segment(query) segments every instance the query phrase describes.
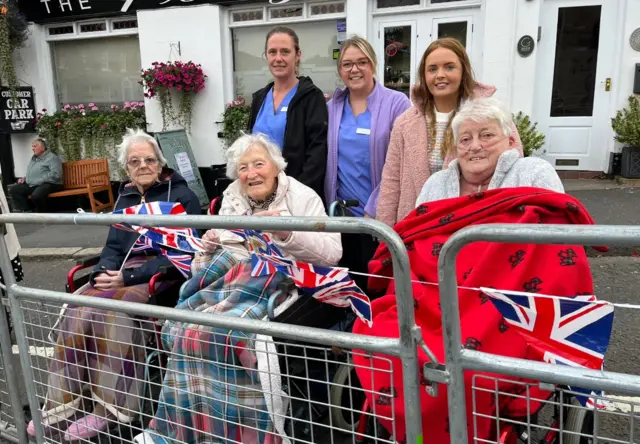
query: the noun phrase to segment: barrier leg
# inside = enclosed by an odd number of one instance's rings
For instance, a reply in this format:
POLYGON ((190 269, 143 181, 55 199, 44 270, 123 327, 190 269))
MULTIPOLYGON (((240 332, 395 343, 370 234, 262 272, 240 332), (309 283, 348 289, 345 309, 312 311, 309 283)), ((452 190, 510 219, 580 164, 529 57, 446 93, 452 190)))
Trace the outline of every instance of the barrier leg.
MULTIPOLYGON (((13 294, 12 286, 16 285, 15 278, 4 236, 0 236, 0 266, 6 286, 6 292, 9 300, 19 352, 30 408, 36 428, 37 442, 44 443, 44 432, 41 422, 40 410, 34 383, 35 378, 31 365, 25 325, 19 302, 13 294)), ((27 444, 28 440, 24 412, 21 405, 19 390, 12 357, 12 346, 7 322, 0 320, 0 340, 7 377, 8 388, 20 443, 27 444)))

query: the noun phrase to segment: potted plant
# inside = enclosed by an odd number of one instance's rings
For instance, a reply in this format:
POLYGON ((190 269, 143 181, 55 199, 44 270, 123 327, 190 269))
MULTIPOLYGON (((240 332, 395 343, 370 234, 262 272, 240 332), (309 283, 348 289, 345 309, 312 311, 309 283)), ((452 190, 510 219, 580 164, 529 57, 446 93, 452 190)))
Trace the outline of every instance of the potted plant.
POLYGON ((190 62, 153 62, 151 68, 142 71, 142 78, 140 82, 145 89, 144 97, 151 98, 156 97, 160 101, 163 124, 163 131, 167 129, 169 120, 175 120, 183 126, 186 130, 190 132, 192 121, 192 111, 195 95, 205 87, 206 76, 203 71, 201 65, 190 62), (180 98, 177 114, 173 108, 171 91, 179 92, 180 98))
POLYGON ((545 141, 545 137, 537 128, 537 122, 531 122, 529 116, 520 111, 517 114, 513 115, 513 120, 517 128, 522 144, 524 156, 527 157, 533 155, 544 146, 545 141))
POLYGON ((251 107, 245 103, 244 97, 239 96, 234 101, 227 104, 223 114, 222 125, 222 137, 227 148, 241 135, 241 133, 248 130, 251 107))
POLYGON ((618 111, 615 118, 612 119, 612 127, 615 133, 615 140, 624 145, 621 158, 621 176, 627 178, 640 178, 640 98, 631 95, 628 99, 628 107, 618 111))
POLYGON ((28 38, 28 24, 23 15, 19 12, 16 0, 0 0, 0 85, 4 83, 13 91, 19 86, 13 59, 13 54, 14 50, 22 47, 28 38))

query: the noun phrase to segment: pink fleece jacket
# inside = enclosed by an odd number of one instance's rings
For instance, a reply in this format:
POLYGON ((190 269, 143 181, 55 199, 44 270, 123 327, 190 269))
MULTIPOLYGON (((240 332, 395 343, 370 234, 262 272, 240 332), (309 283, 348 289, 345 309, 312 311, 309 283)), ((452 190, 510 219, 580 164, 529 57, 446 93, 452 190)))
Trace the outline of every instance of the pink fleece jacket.
MULTIPOLYGON (((414 105, 397 118, 391 134, 386 160, 383 170, 376 216, 377 219, 391 226, 405 218, 415 207, 416 200, 425 182, 434 171, 429 171, 428 154, 431 149, 427 119, 424 112, 424 103, 413 94, 411 100, 414 105)), ((497 89, 493 86, 477 83, 474 93, 475 98, 492 96, 497 89)), ((522 154, 521 142, 517 130, 514 124, 513 133, 516 139, 516 145, 522 154)), ((445 160, 443 168, 445 169, 454 157, 448 156, 445 160)))

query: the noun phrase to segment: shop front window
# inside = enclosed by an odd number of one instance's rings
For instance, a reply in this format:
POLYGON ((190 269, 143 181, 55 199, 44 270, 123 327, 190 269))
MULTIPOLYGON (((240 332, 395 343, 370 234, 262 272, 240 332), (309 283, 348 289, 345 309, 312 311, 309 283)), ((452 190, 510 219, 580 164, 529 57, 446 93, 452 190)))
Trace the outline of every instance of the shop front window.
MULTIPOLYGON (((324 93, 332 95, 336 88, 342 86, 342 82, 338 76, 336 66, 337 61, 333 57, 334 50, 338 50, 340 46, 338 42, 337 19, 318 22, 298 23, 289 26, 298 34, 302 55, 300 66, 300 75, 309 77, 324 93)), ((274 26, 261 26, 257 27, 237 28, 232 30, 233 35, 235 95, 244 97, 247 103, 251 102, 253 93, 267 85, 273 78, 268 68, 264 53, 266 35, 274 26)))
POLYGON ((103 106, 131 101, 143 101, 143 89, 139 83, 141 66, 139 43, 138 38, 134 36, 94 39, 60 41, 51 43, 55 68, 57 98, 59 104, 83 104, 94 103, 99 106, 103 106))

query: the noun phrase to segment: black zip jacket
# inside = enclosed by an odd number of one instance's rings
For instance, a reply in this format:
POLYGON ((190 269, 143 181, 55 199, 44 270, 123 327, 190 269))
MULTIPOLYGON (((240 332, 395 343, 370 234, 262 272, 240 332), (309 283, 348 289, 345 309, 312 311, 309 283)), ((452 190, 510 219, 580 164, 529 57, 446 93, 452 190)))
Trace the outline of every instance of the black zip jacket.
MULTIPOLYGON (((284 139, 282 150, 283 156, 287 162, 286 174, 294 178, 313 189, 320 197, 324 199, 324 179, 326 170, 327 152, 328 112, 324 95, 320 89, 314 85, 311 79, 307 77, 300 77, 298 88, 288 107, 284 139)), ((267 94, 273 86, 273 82, 253 94, 249 124, 249 130, 252 131, 256 120, 267 94)))
MULTIPOLYGON (((159 181, 151 186, 144 194, 144 199, 146 203, 158 201, 180 202, 188 214, 198 215, 202 214, 198 198, 188 186, 184 178, 166 167, 161 173, 159 181)), ((92 272, 91 281, 95 285, 94 277, 106 270, 116 271, 120 269, 126 256, 138 237, 139 234, 111 227, 99 261, 92 272)), ((124 285, 129 286, 149 282, 152 276, 158 272, 159 267, 172 264, 165 256, 158 256, 154 259, 149 260, 138 268, 124 269, 123 274, 124 285)), ((118 199, 115 205, 115 209, 122 209, 141 204, 143 196, 132 182, 126 182, 121 185, 118 199)), ((137 253, 133 253, 128 257, 133 257, 137 253)), ((137 254, 146 254, 142 252, 137 254)))

